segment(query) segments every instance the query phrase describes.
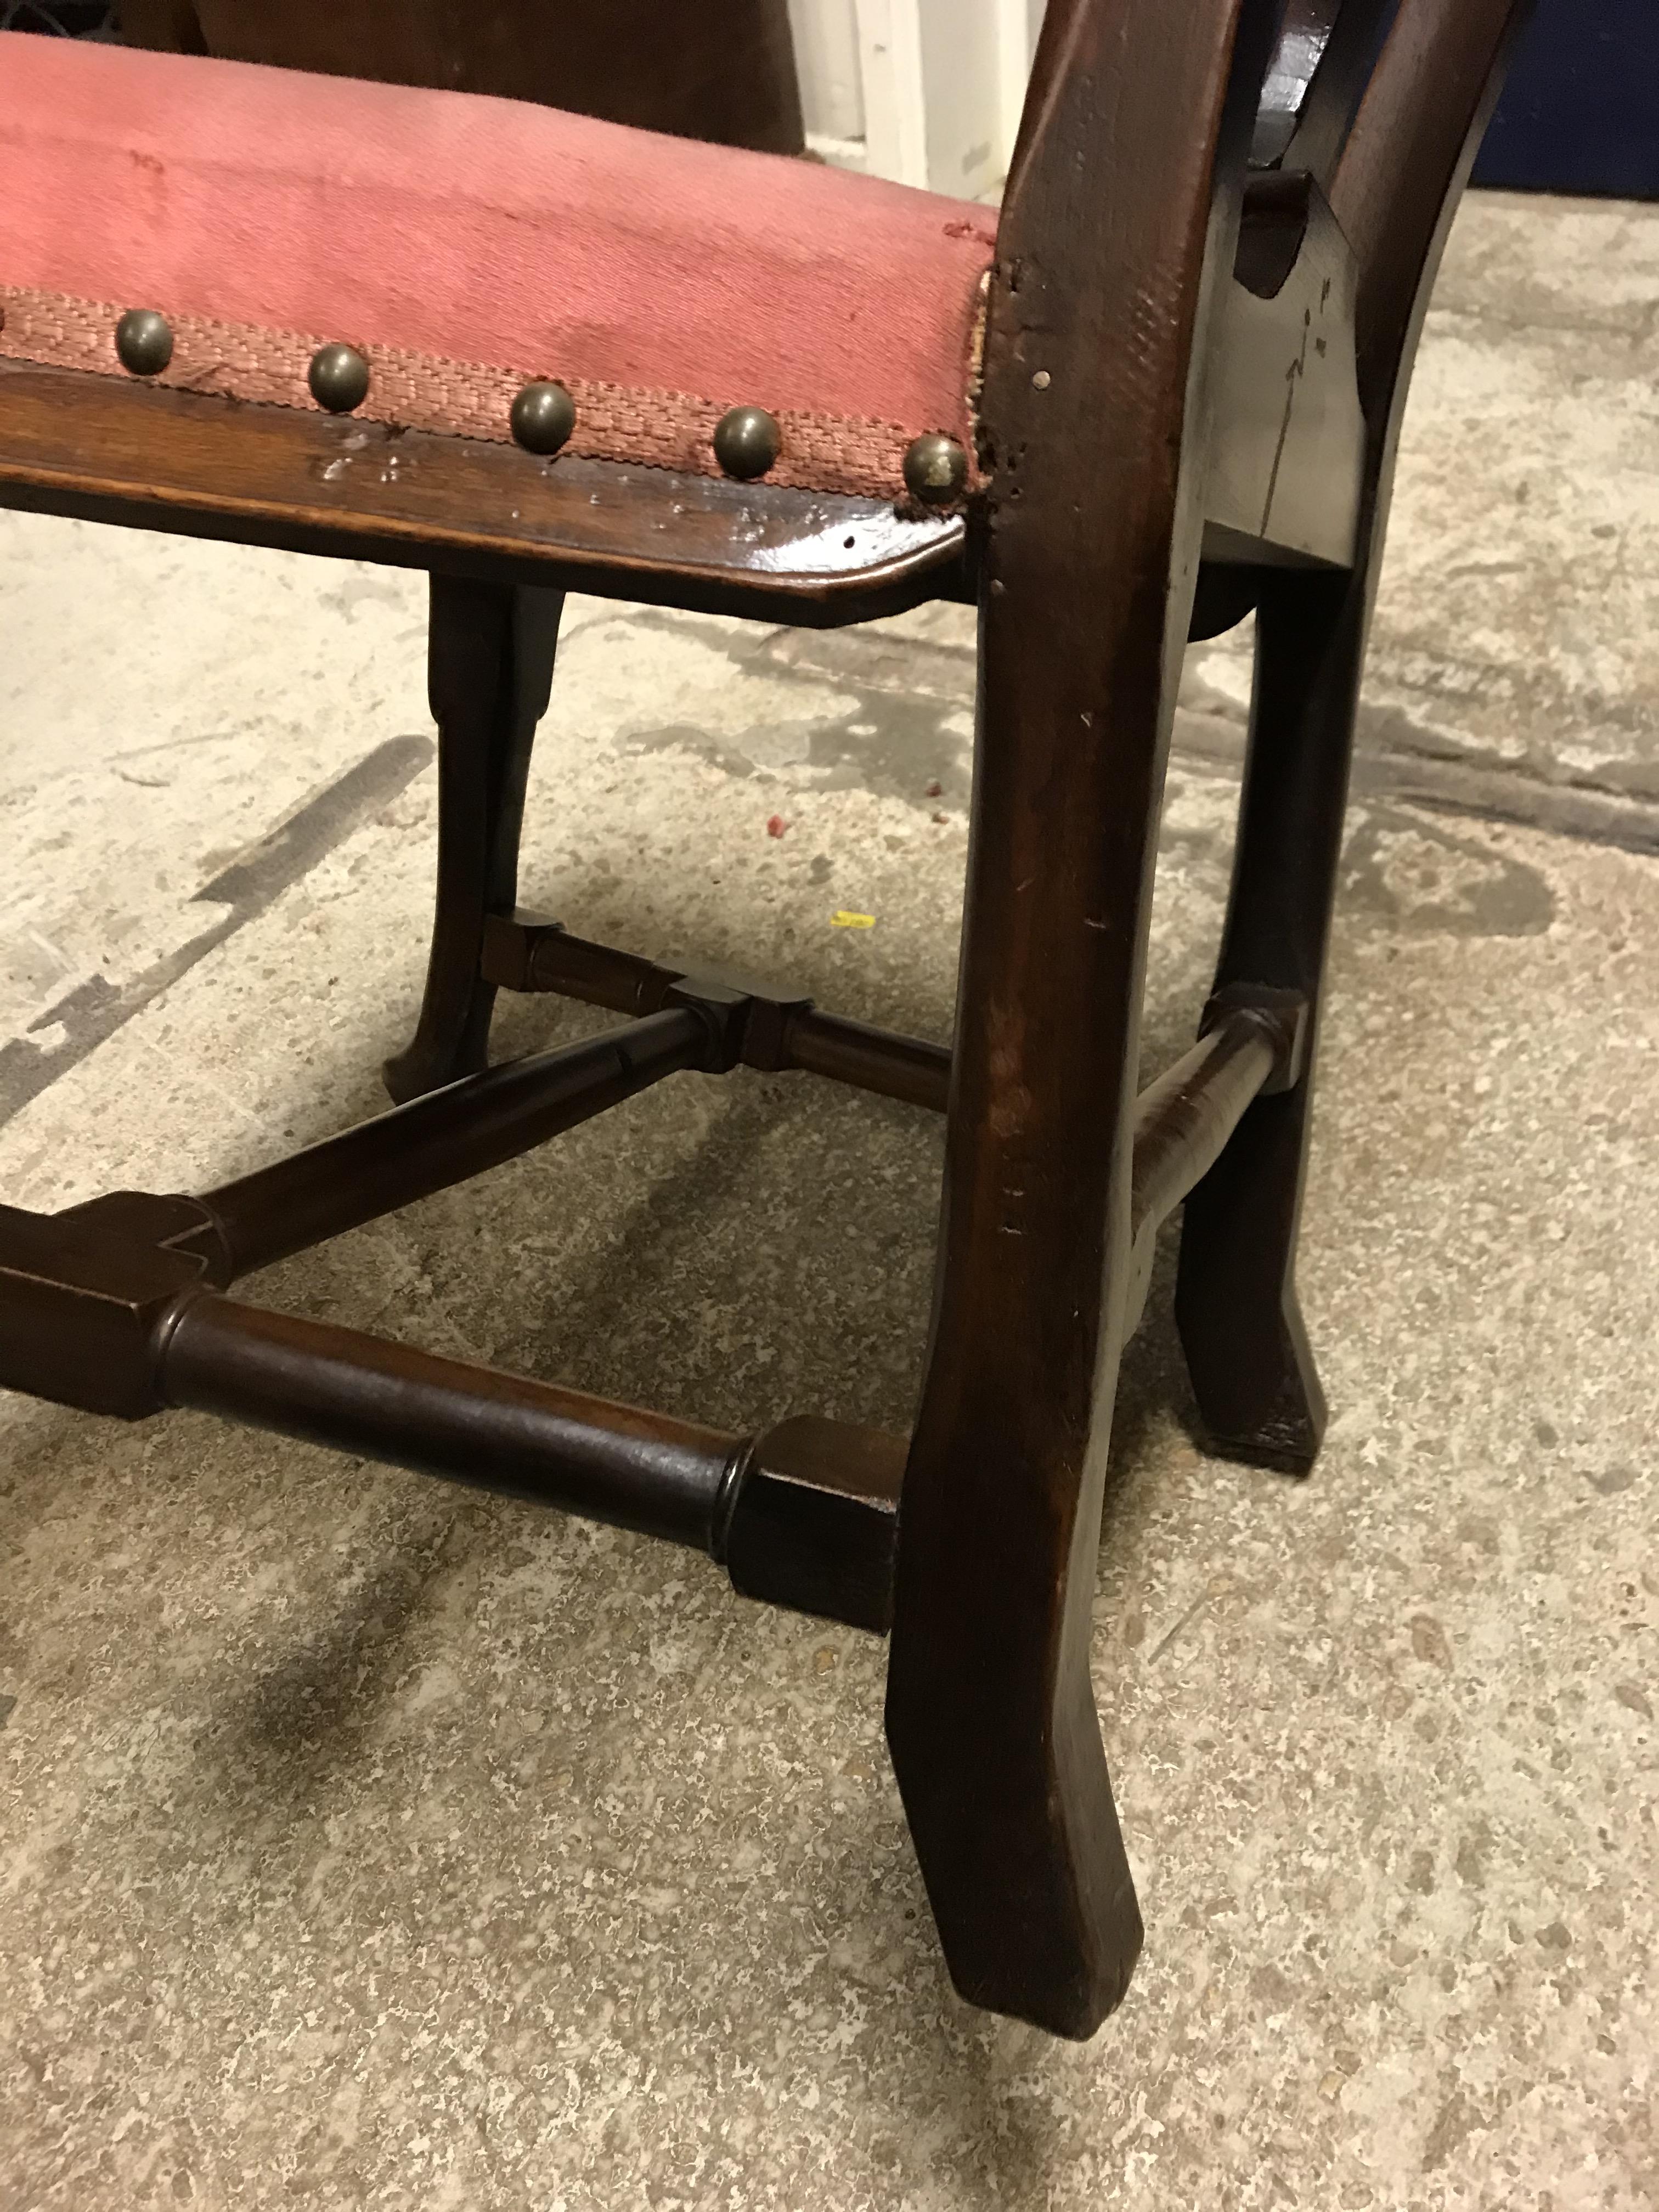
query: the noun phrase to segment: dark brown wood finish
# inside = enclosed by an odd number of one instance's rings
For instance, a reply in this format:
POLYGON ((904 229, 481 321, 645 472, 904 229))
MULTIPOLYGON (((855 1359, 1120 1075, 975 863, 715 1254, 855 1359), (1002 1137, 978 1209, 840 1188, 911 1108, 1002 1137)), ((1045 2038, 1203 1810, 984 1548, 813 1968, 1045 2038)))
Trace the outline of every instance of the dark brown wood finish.
MULTIPOLYGON (((1217 987, 1276 985, 1304 994, 1313 1010, 1310 1054, 1316 1041, 1360 682, 1410 369, 1446 230, 1496 92, 1498 61, 1528 11, 1527 0, 1403 0, 1332 190, 1336 212, 1358 253, 1358 379, 1370 428, 1361 521, 1364 556, 1348 575, 1269 574, 1261 590, 1249 757, 1237 854, 1217 987)), ((1203 1425, 1224 1455, 1300 1473, 1313 1463, 1327 1414, 1295 1288, 1296 1246, 1311 1125, 1311 1077, 1288 1092, 1256 1102, 1218 1165, 1188 1202, 1179 1265, 1177 1315, 1203 1425)))
POLYGON ((643 128, 779 153, 799 153, 803 144, 800 106, 786 0, 726 0, 712 9, 704 0, 121 0, 122 32, 131 44, 386 81, 525 99, 643 128))
POLYGON ((985 559, 972 839, 933 1342, 903 1498, 886 1724, 895 1765, 952 1976, 964 1996, 1068 2036, 1089 2036, 1124 1994, 1142 1936, 1112 1798, 1088 1668, 1107 1438, 1131 1279, 1132 1133, 1146 928, 1164 760, 1199 559, 1207 428, 1204 382, 1222 288, 1232 268, 1245 154, 1277 13, 1234 0, 1169 11, 1121 0, 1092 0, 1049 16, 1037 63, 1043 98, 1007 191, 990 313, 983 421, 995 477, 985 559))
POLYGON ((347 1329, 246 1305, 210 1288, 226 1272, 214 1255, 210 1218, 198 1201, 127 1191, 47 1218, 0 1206, 0 1382, 82 1410, 135 1420, 179 1405, 696 1547, 728 1567, 735 1589, 758 1599, 881 1631, 890 1620, 895 1528, 903 1440, 837 1422, 796 1419, 752 1440, 347 1329))
POLYGON ((884 1634, 890 1625, 897 1516, 906 1458, 905 1439, 878 1431, 805 1415, 786 1421, 758 1439, 743 1465, 741 1486, 723 1541, 715 1549, 739 1593, 884 1634))
POLYGON ((206 1293, 188 1300, 160 1341, 156 1383, 162 1400, 329 1447, 709 1551, 721 1502, 743 1455, 740 1437, 634 1407, 615 1407, 548 1383, 442 1358, 369 1334, 206 1293))
MULTIPOLYGON (((1145 1302, 1155 1224, 1186 1197, 1178 1314, 1200 1408, 1218 1444, 1244 1457, 1305 1466, 1323 1416, 1292 1286, 1316 1031, 1354 710, 1406 380, 1439 246, 1518 1, 1278 0, 1051 0, 1003 221, 988 337, 982 451, 993 486, 965 520, 909 521, 890 507, 561 459, 61 374, 0 366, 0 502, 433 568, 432 701, 442 741, 439 924, 418 1034, 390 1073, 404 1109, 196 1200, 121 1191, 49 1218, 0 1206, 0 1384, 130 1419, 181 1403, 697 1545, 759 1598, 893 1634, 887 1729, 951 1972, 967 1996, 1066 2035, 1087 2035, 1122 1994, 1141 1931, 1093 1707, 1089 1643, 1102 1493, 1119 1352, 1145 1302), (806 1418, 744 1438, 252 1307, 222 1295, 233 1276, 501 1161, 680 1067, 801 1069, 949 1113, 945 1204, 927 1382, 901 1490, 903 1440, 806 1418), (823 624, 977 591, 981 675, 967 915, 954 1049, 825 1014, 792 985, 616 952, 512 911, 524 778, 569 587, 823 624), (1158 816, 1182 645, 1260 604, 1257 679, 1239 850, 1217 987, 1194 1051, 1138 1097, 1139 1024, 1158 816), (558 991, 637 1018, 612 1036, 487 1072, 489 1001, 499 988, 558 991)), ((417 0, 380 54, 380 75, 444 68, 452 36, 484 68, 501 23, 530 24, 530 0, 497 0, 470 16, 417 0)), ((177 0, 168 38, 332 36, 320 7, 177 0)), ((337 17, 360 40, 362 0, 337 17)))
POLYGON ((711 1064, 711 1027, 695 1006, 682 1003, 593 1039, 482 1071, 204 1194, 229 1279, 302 1250, 503 1163, 611 1108, 677 1072, 711 1064))
POLYGON ((124 525, 466 574, 495 581, 609 595, 817 627, 860 621, 968 591, 963 519, 909 520, 883 501, 769 488, 565 456, 545 464, 516 448, 137 385, 106 377, 0 363, 0 504, 124 525))
POLYGON ((1274 60, 1268 72, 1251 150, 1253 165, 1306 173, 1328 189, 1399 0, 1289 0, 1274 60))
POLYGON ((1218 1010, 1215 1024, 1182 1060, 1140 1092, 1136 1103, 1131 1199, 1132 1253, 1124 1335, 1139 1324, 1149 1292, 1158 1229, 1218 1160, 1249 1105, 1260 1094, 1291 1089, 1300 1078, 1305 1054, 1307 1004, 1293 994, 1284 993, 1273 1000, 1252 994, 1218 1010))
POLYGON ((890 1620, 897 1502, 904 1462, 903 1439, 852 1425, 800 1417, 750 1439, 368 1335, 204 1292, 184 1297, 153 1338, 154 1386, 161 1401, 689 1547, 726 1565, 736 1591, 765 1602, 883 1633, 890 1620))
POLYGON ((482 973, 483 937, 488 917, 513 910, 526 790, 536 728, 549 703, 563 594, 437 574, 431 578, 428 628, 428 703, 440 735, 437 887, 434 931, 423 1000, 415 1036, 407 1048, 385 1066, 386 1084, 394 1099, 407 1100, 485 1067, 495 988, 482 973))
MULTIPOLYGON (((85 1409, 135 1419, 180 1405, 697 1547, 726 1565, 743 1594, 882 1632, 890 1625, 897 1510, 906 1449, 902 1438, 809 1417, 789 1419, 747 1445, 730 1435, 355 1332, 273 1313, 216 1295, 240 1276, 502 1162, 682 1066, 735 1067, 746 1054, 766 1066, 791 1003, 668 975, 673 1002, 611 1036, 481 1073, 197 1198, 119 1191, 46 1218, 0 1206, 0 1380, 85 1409)), ((1231 1006, 1211 1038, 1141 1097, 1136 1113, 1132 1220, 1137 1268, 1157 1223, 1206 1169, 1256 1089, 1295 1078, 1301 1008, 1285 1000, 1231 1006)), ((864 1031, 871 1044, 908 1044, 864 1031)))

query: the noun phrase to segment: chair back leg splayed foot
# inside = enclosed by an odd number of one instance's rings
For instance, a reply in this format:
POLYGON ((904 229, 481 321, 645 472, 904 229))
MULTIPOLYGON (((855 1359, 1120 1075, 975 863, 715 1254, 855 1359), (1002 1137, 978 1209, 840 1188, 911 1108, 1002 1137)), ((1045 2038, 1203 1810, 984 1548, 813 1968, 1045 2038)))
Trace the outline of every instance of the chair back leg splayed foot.
POLYGON ((1524 0, 1051 0, 1003 210, 988 211, 763 153, 705 145, 485 95, 0 34, 0 502, 81 517, 425 568, 432 573, 430 696, 440 733, 438 901, 426 995, 413 1042, 386 1071, 396 1107, 362 1127, 193 1197, 123 1192, 50 1216, 0 1207, 0 1385, 126 1420, 182 1405, 696 1547, 748 1596, 891 1635, 886 1729, 949 1969, 967 1999, 1066 2036, 1089 2037, 1125 1993, 1143 1932, 1106 1766, 1089 1664, 1104 1470, 1121 1350, 1145 1305, 1158 1225, 1184 1202, 1176 1315, 1202 1417, 1217 1451, 1299 1473, 1312 1464, 1325 1416, 1293 1284, 1322 987, 1359 678, 1408 374, 1437 259, 1524 0), (945 1194, 926 1379, 908 1440, 792 1409, 745 1437, 266 1310, 229 1295, 236 1278, 508 1159, 684 1069, 808 1073, 946 1115, 945 1194), (949 1046, 870 1029, 779 981, 608 949, 516 909, 518 842, 532 736, 548 700, 562 596, 571 589, 805 625, 848 624, 939 598, 977 603, 981 647, 969 868, 956 1032, 949 1046), (1256 612, 1257 666, 1238 848, 1216 984, 1194 1051, 1143 1087, 1138 1038, 1164 771, 1183 647, 1256 612), (490 1011, 500 989, 562 994, 625 1018, 580 1045, 490 1066, 490 1011), (148 162, 172 188, 135 197, 128 180, 148 162))

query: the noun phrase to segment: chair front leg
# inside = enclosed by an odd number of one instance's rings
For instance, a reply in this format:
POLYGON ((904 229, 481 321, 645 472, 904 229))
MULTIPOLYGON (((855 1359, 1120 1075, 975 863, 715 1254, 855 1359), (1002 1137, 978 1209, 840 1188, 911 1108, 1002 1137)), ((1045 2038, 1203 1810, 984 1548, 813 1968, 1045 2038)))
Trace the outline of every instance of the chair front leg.
POLYGON ((416 1032, 408 1048, 385 1065, 386 1085, 394 1100, 405 1101, 485 1068, 495 990, 479 973, 486 917, 514 907, 526 782, 536 728, 548 704, 564 597, 558 592, 432 574, 428 655, 429 701, 439 731, 439 811, 436 905, 428 975, 416 1032))
POLYGON ((1105 692, 1063 645, 1098 618, 1080 575, 1061 605, 1031 576, 986 600, 974 820, 933 1346, 903 1493, 886 1717, 895 1767, 950 1969, 965 1998, 1066 2036, 1088 2037, 1122 1996, 1141 1942, 1141 1923, 1112 1798, 1091 1682, 1090 1645, 1105 1464, 1130 1268, 1130 1169, 1147 910, 1170 699, 1157 613, 1127 636, 1105 692))
POLYGON ((1089 1658, 1107 1450, 1133 1273, 1132 1176, 1139 1023, 1158 811, 1203 528, 1204 380, 1236 241, 1245 153, 1280 10, 1243 0, 1170 10, 1093 0, 1048 11, 1003 216, 988 317, 981 430, 993 477, 984 539, 974 805, 932 1344, 902 1497, 886 1720, 894 1765, 951 1974, 964 1997, 1067 2037, 1089 2037, 1124 1995, 1143 1935, 1096 1715, 1089 1658))

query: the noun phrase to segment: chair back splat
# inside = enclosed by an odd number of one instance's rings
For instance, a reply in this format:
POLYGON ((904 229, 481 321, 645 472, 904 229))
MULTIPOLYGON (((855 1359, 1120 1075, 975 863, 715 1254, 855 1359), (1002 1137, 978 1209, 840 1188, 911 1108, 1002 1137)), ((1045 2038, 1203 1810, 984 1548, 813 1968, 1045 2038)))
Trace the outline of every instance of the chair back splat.
MULTIPOLYGON (((887 1737, 946 1960, 965 1998, 1067 2037, 1091 2036, 1125 1993, 1143 1933, 1096 1709, 1089 1645, 1119 1354, 1146 1304, 1158 1226, 1184 1205, 1175 1314, 1211 1446, 1240 1460, 1305 1474, 1325 1419, 1293 1278, 1324 972, 1358 692, 1402 409, 1430 283, 1522 0, 1050 0, 1002 214, 791 160, 799 117, 776 88, 782 0, 754 0, 753 80, 725 102, 690 49, 619 89, 576 33, 562 78, 499 30, 536 10, 405 9, 371 60, 361 6, 132 0, 144 52, 0 35, 0 501, 18 507, 428 568, 441 834, 427 992, 382 1116, 193 1196, 123 1191, 52 1215, 0 1207, 0 1385, 130 1421, 182 1406, 648 1533, 707 1553, 745 1596, 890 1634, 887 1737), (739 1434, 289 1316, 231 1296, 237 1278, 526 1152, 682 1072, 811 1074, 945 1115, 945 1197, 926 1376, 908 1437, 781 1407, 739 1434), (902 1037, 821 1009, 799 985, 596 945, 515 904, 526 775, 569 590, 823 626, 950 597, 977 604, 981 647, 969 871, 954 1037, 902 1037), (1257 667, 1234 879, 1212 992, 1192 1051, 1143 1085, 1139 1034, 1159 812, 1182 647, 1255 611, 1257 667), (501 989, 584 1000, 622 1018, 597 1038, 491 1066, 490 1017, 501 989)), ((707 10, 653 8, 688 40, 707 10)))

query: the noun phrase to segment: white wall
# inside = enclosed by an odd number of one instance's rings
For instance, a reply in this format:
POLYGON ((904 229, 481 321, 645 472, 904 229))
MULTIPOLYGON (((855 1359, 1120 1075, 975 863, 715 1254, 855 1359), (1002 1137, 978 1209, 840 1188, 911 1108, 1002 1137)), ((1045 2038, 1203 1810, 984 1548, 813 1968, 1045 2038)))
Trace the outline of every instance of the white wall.
POLYGON ((789 0, 789 11, 807 132, 817 151, 834 147, 850 149, 865 139, 865 108, 854 0, 789 0))
POLYGON ((789 0, 810 146, 829 161, 964 198, 988 198, 1000 190, 1006 174, 1044 0, 789 0))

